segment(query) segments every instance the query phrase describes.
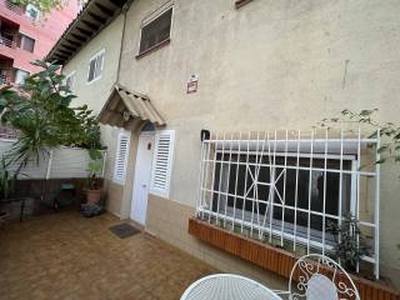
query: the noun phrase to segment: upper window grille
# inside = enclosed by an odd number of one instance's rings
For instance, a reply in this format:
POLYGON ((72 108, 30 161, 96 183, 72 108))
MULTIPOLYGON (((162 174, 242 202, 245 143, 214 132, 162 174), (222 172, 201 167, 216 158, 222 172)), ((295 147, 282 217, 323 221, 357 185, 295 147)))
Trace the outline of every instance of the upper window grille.
POLYGON ((360 131, 352 136, 343 132, 333 133, 327 132, 260 132, 238 133, 215 133, 203 141, 202 150, 200 191, 197 212, 198 217, 209 222, 235 232, 277 245, 293 252, 305 253, 318 252, 329 255, 339 237, 327 232, 328 223, 340 225, 348 211, 359 220, 363 232, 371 238, 367 240, 371 247, 370 253, 363 258, 363 264, 374 268, 375 275, 379 277, 379 193, 370 192, 379 186, 379 166, 372 162, 379 160, 379 138, 363 138, 360 131), (364 208, 372 206, 376 209, 369 211, 364 208), (361 167, 361 163, 369 165, 367 169, 361 167))
POLYGON ((92 82, 100 78, 101 78, 102 70, 103 72, 104 62, 105 50, 102 50, 91 58, 89 62, 88 71, 88 83, 92 82))
POLYGON ((170 38, 172 15, 173 8, 171 7, 156 18, 149 22, 144 25, 141 29, 141 35, 140 44, 139 55, 155 47, 170 38))

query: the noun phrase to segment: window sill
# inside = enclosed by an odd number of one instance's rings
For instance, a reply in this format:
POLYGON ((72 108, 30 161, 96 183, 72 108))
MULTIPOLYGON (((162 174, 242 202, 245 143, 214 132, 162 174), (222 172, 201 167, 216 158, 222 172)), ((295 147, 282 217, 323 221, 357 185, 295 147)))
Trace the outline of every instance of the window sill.
POLYGON ((236 0, 235 4, 235 8, 238 9, 239 9, 252 1, 253 0, 236 0))
POLYGON ((167 39, 153 46, 138 54, 135 58, 138 60, 146 56, 151 53, 156 51, 161 48, 170 44, 170 38, 167 39))
POLYGON ((87 85, 90 85, 99 80, 103 77, 101 75, 95 78, 90 81, 86 82, 87 85))

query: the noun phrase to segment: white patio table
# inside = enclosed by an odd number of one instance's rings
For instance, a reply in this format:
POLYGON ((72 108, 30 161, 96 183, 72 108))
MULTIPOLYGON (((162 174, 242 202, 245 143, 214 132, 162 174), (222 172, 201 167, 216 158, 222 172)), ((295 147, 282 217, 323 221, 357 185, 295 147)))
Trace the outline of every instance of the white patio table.
POLYGON ((229 274, 215 274, 200 279, 189 286, 181 297, 181 300, 270 300, 281 300, 281 298, 271 290, 257 282, 251 279, 239 275, 229 274))

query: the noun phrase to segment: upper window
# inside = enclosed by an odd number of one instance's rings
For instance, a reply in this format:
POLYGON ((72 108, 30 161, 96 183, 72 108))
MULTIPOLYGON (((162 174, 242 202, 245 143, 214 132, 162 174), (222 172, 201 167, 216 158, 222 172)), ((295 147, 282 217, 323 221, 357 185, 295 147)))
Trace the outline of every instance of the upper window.
POLYGON ((69 91, 73 91, 75 86, 75 77, 76 71, 71 72, 69 75, 67 75, 65 79, 65 83, 68 87, 71 90, 69 91))
POLYGON ((143 53, 156 47, 166 41, 169 40, 170 36, 171 27, 172 13, 173 9, 171 7, 156 18, 151 20, 142 27, 141 31, 141 35, 139 55, 143 53))
POLYGON ((33 53, 34 51, 35 44, 35 40, 34 39, 22 34, 21 34, 19 43, 19 47, 26 51, 33 53))
POLYGON ((104 60, 105 50, 102 50, 92 57, 90 60, 88 68, 88 81, 89 83, 95 80, 100 78, 104 65, 104 60))
POLYGON ((40 16, 40 10, 38 8, 31 4, 28 4, 26 7, 25 14, 35 20, 39 20, 40 16))

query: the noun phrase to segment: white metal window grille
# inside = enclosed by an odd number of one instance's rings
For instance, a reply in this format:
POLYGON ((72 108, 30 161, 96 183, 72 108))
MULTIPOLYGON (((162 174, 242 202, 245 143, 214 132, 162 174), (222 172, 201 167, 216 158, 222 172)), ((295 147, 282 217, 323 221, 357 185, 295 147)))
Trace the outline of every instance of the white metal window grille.
POLYGON ((171 175, 173 154, 174 147, 175 131, 171 130, 164 130, 156 133, 155 140, 155 149, 153 161, 151 181, 151 192, 158 195, 168 197, 169 195, 169 191, 171 175))
MULTIPOLYGON (((276 245, 300 254, 318 253, 328 254, 333 250, 335 238, 340 240, 340 236, 334 236, 326 231, 328 223, 342 224, 345 213, 349 212, 358 219, 363 233, 369 237, 368 242, 371 250, 362 260, 362 267, 374 268, 375 277, 379 278, 379 164, 374 164, 379 158, 379 137, 363 138, 360 128, 356 134, 342 131, 308 131, 212 133, 209 138, 202 141, 202 153, 199 196, 197 206, 197 217, 232 231, 276 245), (372 212, 364 207, 375 207, 372 212), (361 164, 369 166, 361 169, 361 164)), ((357 272, 361 268, 358 263, 357 272)))
POLYGON ((113 181, 119 184, 124 185, 125 183, 126 175, 126 171, 129 153, 130 140, 130 136, 128 134, 124 133, 120 133, 118 138, 118 142, 117 155, 115 161, 115 167, 114 172, 113 181))
POLYGON ((88 83, 90 83, 101 77, 101 74, 103 70, 104 65, 104 61, 105 51, 103 48, 103 50, 99 52, 92 57, 89 62, 88 71, 88 83))

